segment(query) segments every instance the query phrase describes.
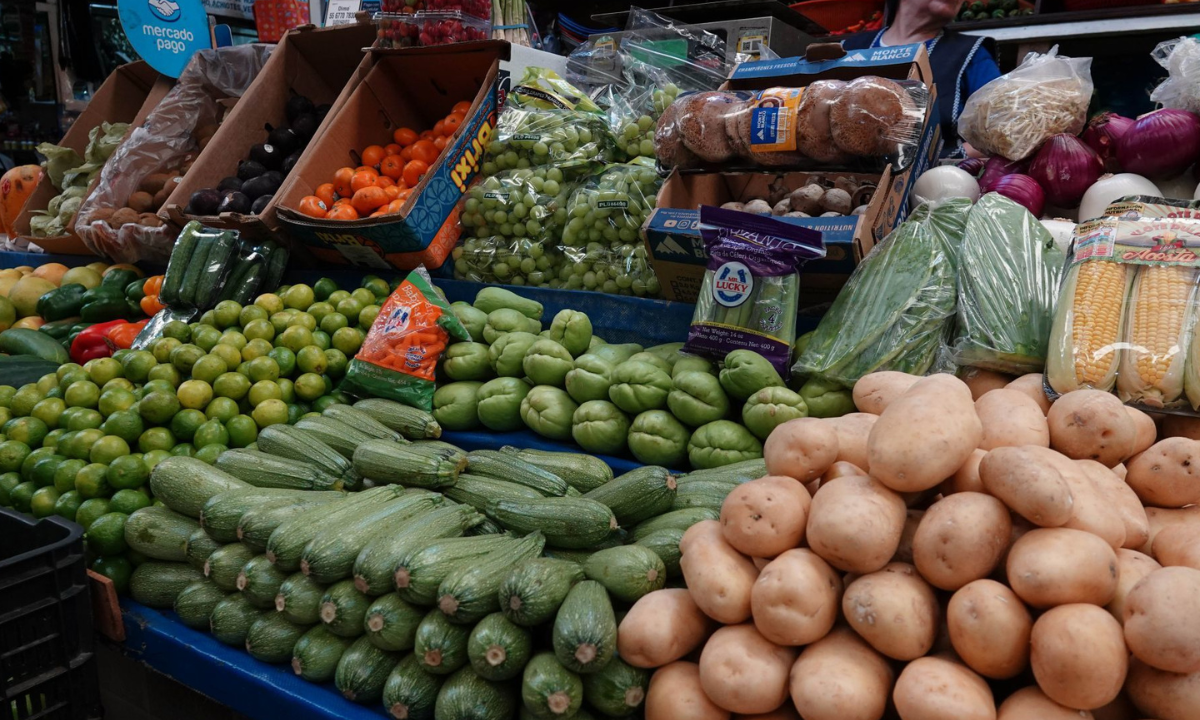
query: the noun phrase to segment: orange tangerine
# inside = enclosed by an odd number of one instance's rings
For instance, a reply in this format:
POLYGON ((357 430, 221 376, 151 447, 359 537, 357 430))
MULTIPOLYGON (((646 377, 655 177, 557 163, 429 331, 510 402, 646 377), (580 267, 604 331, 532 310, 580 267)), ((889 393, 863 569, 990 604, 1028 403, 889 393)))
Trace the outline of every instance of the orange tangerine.
POLYGON ((302 197, 298 208, 299 212, 314 218, 326 218, 329 209, 327 204, 319 197, 314 195, 302 197))
POLYGON ((334 173, 332 184, 336 193, 340 196, 345 197, 349 197, 353 192, 351 185, 352 179, 355 173, 355 169, 348 167, 342 167, 334 173))
POLYGON ((365 148, 362 153, 362 164, 366 166, 377 168, 383 159, 387 154, 384 148, 379 145, 372 145, 365 148))
POLYGON ((396 128, 393 134, 394 141, 402 147, 406 147, 417 141, 419 137, 415 130, 406 127, 396 128))
POLYGON ((381 174, 395 180, 401 177, 403 170, 406 161, 402 159, 399 154, 386 156, 381 163, 380 170, 381 174))
POLYGON ((355 220, 360 218, 359 214, 349 202, 345 203, 339 202, 328 212, 327 219, 342 220, 355 220))
POLYGON ((355 172, 351 180, 350 185, 351 192, 346 195, 351 195, 366 187, 374 186, 379 176, 377 172, 372 169, 361 169, 355 172))
POLYGON ((403 179, 405 184, 410 187, 414 187, 418 185, 424 173, 428 171, 429 167, 428 163, 421 160, 414 159, 405 166, 403 173, 403 179))
POLYGON ((333 183, 325 183, 316 187, 315 195, 328 206, 332 206, 336 199, 336 190, 333 183))
POLYGON ((382 188, 376 187, 365 187, 356 191, 351 201, 352 206, 360 215, 367 214, 390 202, 382 188))

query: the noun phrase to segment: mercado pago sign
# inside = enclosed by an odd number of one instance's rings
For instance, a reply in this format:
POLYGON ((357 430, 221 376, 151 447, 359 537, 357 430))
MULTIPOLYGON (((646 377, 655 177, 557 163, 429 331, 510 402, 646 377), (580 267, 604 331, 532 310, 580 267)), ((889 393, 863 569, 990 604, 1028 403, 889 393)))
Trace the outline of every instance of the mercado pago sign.
POLYGON ((137 53, 158 72, 171 77, 178 78, 196 51, 212 47, 207 14, 201 0, 118 0, 117 5, 121 22, 126 34, 137 53))

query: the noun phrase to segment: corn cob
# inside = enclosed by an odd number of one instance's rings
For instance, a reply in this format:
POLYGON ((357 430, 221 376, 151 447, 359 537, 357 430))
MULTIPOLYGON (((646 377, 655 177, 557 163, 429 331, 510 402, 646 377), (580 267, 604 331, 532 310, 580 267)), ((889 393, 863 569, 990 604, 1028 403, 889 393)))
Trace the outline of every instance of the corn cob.
POLYGON ((1132 289, 1126 312, 1126 339, 1117 380, 1118 395, 1124 402, 1137 402, 1154 407, 1162 407, 1177 400, 1183 393, 1185 368, 1195 316, 1196 270, 1190 267, 1174 266, 1142 266, 1135 269, 1132 289))
POLYGON ((1051 336, 1046 368, 1046 377, 1051 387, 1060 394, 1086 387, 1110 392, 1115 383, 1120 357, 1118 345, 1121 341, 1126 320, 1124 311, 1130 283, 1134 274, 1129 265, 1105 261, 1092 261, 1077 264, 1070 268, 1063 283, 1051 336))
POLYGON ((378 483, 393 483, 411 487, 437 488, 454 484, 460 472, 467 466, 467 454, 461 450, 442 443, 417 442, 403 445, 387 440, 372 440, 360 444, 353 454, 353 466, 359 474, 378 483))

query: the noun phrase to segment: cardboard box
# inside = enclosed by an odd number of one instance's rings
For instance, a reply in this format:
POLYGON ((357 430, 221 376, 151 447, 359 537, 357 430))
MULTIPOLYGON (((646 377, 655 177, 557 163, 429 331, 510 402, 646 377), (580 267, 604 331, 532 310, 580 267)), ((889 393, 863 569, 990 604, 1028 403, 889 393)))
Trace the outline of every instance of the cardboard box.
MULTIPOLYGON (((174 85, 173 79, 162 76, 142 60, 117 67, 106 79, 83 111, 76 119, 58 144, 76 150, 82 157, 88 144, 90 131, 104 122, 113 123, 125 122, 130 124, 129 131, 140 125, 174 85)), ((94 254, 70 228, 65 235, 50 238, 40 238, 30 235, 30 221, 35 211, 45 210, 49 203, 59 192, 53 185, 48 176, 44 175, 13 224, 15 234, 54 254, 89 255, 94 254)), ((89 195, 98 179, 89 188, 89 195)))
MULTIPOLYGON (((190 216, 183 212, 192 194, 202 188, 215 188, 223 178, 236 175, 238 164, 248 157, 251 146, 267 141, 266 124, 276 127, 286 124, 285 105, 293 92, 306 96, 316 105, 331 104, 331 110, 313 137, 318 137, 345 100, 356 74, 365 61, 362 48, 371 43, 375 33, 372 25, 351 24, 322 29, 309 25, 291 30, 284 36, 243 96, 249 102, 239 102, 164 204, 157 215, 180 229, 190 220, 197 219, 211 227, 239 230, 245 238, 258 239, 269 238, 280 228, 273 199, 260 214, 225 213, 219 216, 190 216)), ((316 143, 310 140, 309 149, 316 143)))
POLYGON ((371 51, 368 56, 369 69, 284 184, 277 196, 279 217, 294 242, 306 246, 320 261, 374 268, 412 269, 420 264, 437 268, 455 245, 461 232, 456 206, 477 173, 497 120, 496 81, 500 59, 508 57, 509 44, 498 40, 429 47, 371 51), (313 194, 318 185, 330 181, 337 168, 356 165, 349 153, 390 138, 396 127, 429 128, 450 112, 453 105, 463 99, 473 103, 467 118, 440 157, 427 172, 398 215, 349 221, 332 221, 308 217, 294 210, 304 196, 313 194))
POLYGON ((857 51, 837 59, 820 61, 792 58, 743 64, 736 69, 723 89, 756 90, 779 86, 804 86, 821 79, 850 79, 864 75, 923 81, 930 90, 930 102, 914 162, 898 171, 888 166, 878 175, 837 171, 730 173, 672 173, 659 193, 657 209, 648 217, 641 234, 666 299, 695 302, 707 261, 699 230, 699 207, 765 196, 772 183, 780 180, 791 189, 802 187, 812 178, 822 178, 830 185, 835 178, 848 175, 877 183, 876 191, 864 215, 839 218, 779 218, 801 226, 821 231, 827 247, 827 258, 807 264, 802 276, 803 303, 812 304, 832 300, 862 257, 908 216, 908 194, 915 179, 937 159, 941 145, 936 92, 925 47, 921 44, 857 51))

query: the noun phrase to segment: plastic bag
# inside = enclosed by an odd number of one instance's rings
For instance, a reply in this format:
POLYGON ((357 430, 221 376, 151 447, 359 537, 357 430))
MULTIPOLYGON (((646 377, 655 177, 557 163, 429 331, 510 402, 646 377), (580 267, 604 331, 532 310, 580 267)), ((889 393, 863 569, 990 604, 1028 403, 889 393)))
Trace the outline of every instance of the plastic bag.
POLYGON ((621 39, 621 49, 636 61, 663 71, 666 79, 686 91, 716 89, 726 80, 736 64, 756 58, 748 54, 736 58, 734 63, 728 63, 725 39, 698 26, 679 22, 640 7, 631 7, 625 34, 621 39))
POLYGON ((1195 113, 1200 112, 1200 84, 1196 83, 1200 75, 1200 41, 1193 37, 1182 37, 1159 43, 1150 54, 1154 60, 1168 71, 1168 77, 1151 92, 1150 99, 1165 108, 1174 108, 1187 110, 1195 113))
POLYGON ((567 220, 567 202, 575 185, 567 179, 563 171, 556 167, 539 166, 535 168, 508 170, 489 176, 469 188, 460 219, 462 225, 474 238, 495 235, 512 238, 530 238, 536 241, 552 241, 560 237, 567 220))
POLYGON ((494 236, 463 238, 453 252, 454 274, 456 279, 490 284, 494 283, 524 286, 549 287, 561 287, 559 272, 565 262, 564 256, 555 248, 550 240, 494 236))
POLYGON ((1090 73, 1091 58, 1071 58, 1057 55, 1057 45, 1045 54, 1029 53, 1017 68, 986 84, 968 98, 958 121, 959 135, 976 149, 988 155, 998 155, 1011 160, 1022 160, 1030 155, 1052 136, 1059 133, 1079 134, 1084 127, 1093 89, 1090 73))

